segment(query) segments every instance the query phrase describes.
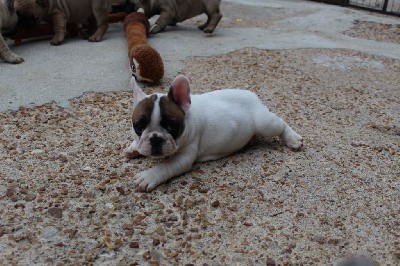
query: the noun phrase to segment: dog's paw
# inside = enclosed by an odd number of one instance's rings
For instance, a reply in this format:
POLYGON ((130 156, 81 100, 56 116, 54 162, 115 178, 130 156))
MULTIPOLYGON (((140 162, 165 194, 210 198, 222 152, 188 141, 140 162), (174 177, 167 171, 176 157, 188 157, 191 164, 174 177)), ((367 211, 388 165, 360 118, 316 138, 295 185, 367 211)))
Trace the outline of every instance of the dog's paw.
POLYGON ((155 24, 151 27, 150 32, 150 34, 155 34, 163 30, 163 28, 156 24, 155 24))
POLYGON ((18 64, 24 62, 24 59, 13 53, 11 55, 5 58, 5 61, 9 63, 16 64, 18 64))
POLYGON ((53 38, 50 42, 51 45, 56 46, 61 45, 63 43, 64 39, 59 37, 53 37, 53 38))
POLYGON ((146 173, 146 171, 140 173, 135 176, 135 181, 133 182, 136 187, 136 191, 141 192, 149 192, 153 190, 154 188, 158 186, 160 182, 159 182, 158 178, 152 176, 146 173))
POLYGON ((287 146, 295 150, 300 150, 303 145, 303 138, 298 134, 292 130, 291 130, 290 134, 288 134, 284 136, 285 140, 287 146))
POLYGON ((206 27, 208 28, 203 29, 203 32, 207 34, 212 34, 214 30, 214 28, 206 27))
POLYGON ((97 42, 101 41, 102 37, 103 36, 99 36, 95 34, 91 35, 93 36, 90 36, 88 40, 91 42, 97 42))

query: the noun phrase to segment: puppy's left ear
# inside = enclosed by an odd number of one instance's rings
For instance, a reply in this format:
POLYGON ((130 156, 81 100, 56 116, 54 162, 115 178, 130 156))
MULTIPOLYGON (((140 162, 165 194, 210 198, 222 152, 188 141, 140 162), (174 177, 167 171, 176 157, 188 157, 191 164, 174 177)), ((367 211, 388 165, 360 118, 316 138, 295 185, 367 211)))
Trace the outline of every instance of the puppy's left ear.
POLYGON ((191 105, 190 92, 190 88, 188 79, 183 75, 178 75, 173 81, 168 94, 168 97, 181 107, 184 112, 185 112, 189 109, 191 105))
POLYGON ((135 108, 138 103, 146 97, 146 95, 138 85, 134 76, 133 78, 132 76, 131 80, 132 96, 132 100, 133 108, 135 108))

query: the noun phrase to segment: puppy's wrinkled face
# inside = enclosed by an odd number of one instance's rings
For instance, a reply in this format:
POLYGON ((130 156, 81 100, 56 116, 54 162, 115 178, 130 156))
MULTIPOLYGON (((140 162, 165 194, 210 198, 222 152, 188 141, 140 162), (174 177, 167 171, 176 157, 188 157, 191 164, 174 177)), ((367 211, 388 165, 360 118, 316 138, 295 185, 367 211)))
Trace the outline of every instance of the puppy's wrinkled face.
POLYGON ((174 154, 178 149, 179 138, 183 133, 185 126, 184 122, 185 114, 179 105, 175 103, 174 99, 170 96, 159 94, 154 94, 149 96, 148 96, 139 102, 134 109, 132 117, 132 132, 137 141, 137 145, 136 150, 142 155, 161 158, 174 154))
POLYGON ((39 22, 42 20, 47 9, 47 4, 45 0, 15 0, 14 6, 17 13, 19 17, 23 22, 22 23, 23 26, 28 26, 27 24, 31 24, 34 22, 39 22))

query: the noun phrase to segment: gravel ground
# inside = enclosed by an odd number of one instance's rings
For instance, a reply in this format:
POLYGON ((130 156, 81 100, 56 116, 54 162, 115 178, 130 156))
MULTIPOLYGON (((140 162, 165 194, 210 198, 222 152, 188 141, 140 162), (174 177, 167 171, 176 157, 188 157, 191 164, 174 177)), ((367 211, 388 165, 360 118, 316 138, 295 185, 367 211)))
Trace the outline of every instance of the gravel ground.
MULTIPOLYGON (((194 57, 188 60, 183 72, 191 80, 193 94, 229 87, 246 88, 254 92, 305 138, 305 146, 300 152, 293 152, 277 140, 258 139, 257 143, 234 155, 217 161, 195 165, 193 170, 147 194, 136 193, 127 184, 134 174, 149 167, 156 162, 146 158, 126 160, 122 151, 130 142, 129 128, 130 92, 88 93, 71 101, 71 107, 66 109, 51 103, 38 107, 0 114, 0 164, 0 206, 0 265, 55 264, 133 265, 202 264, 214 265, 335 264, 352 255, 365 255, 384 265, 400 264, 400 179, 400 90, 400 61, 349 50, 329 49, 262 50, 249 48, 214 57, 194 57)), ((167 89, 169 79, 163 85, 145 88, 150 93, 167 89)))
MULTIPOLYGON (((277 139, 257 139, 256 143, 232 156, 212 162, 196 164, 192 171, 161 186, 151 193, 137 193, 128 185, 135 174, 158 162, 145 158, 131 160, 125 159, 123 151, 130 142, 130 92, 87 93, 70 101, 70 107, 64 109, 55 103, 0 113, 0 265, 245 265, 336 264, 351 256, 365 255, 382 265, 400 265, 400 90, 400 61, 345 49, 306 49, 268 50, 248 48, 222 55, 188 58, 183 72, 191 81, 193 94, 224 88, 244 88, 254 91, 275 112, 285 119, 305 140, 305 147, 300 152, 293 152, 277 139)), ((282 8, 272 2, 266 7, 229 3, 222 1, 223 16, 219 28, 260 28, 284 31, 279 26, 315 12, 316 6, 293 0, 291 8, 282 8)), ((355 42, 364 39, 383 42, 399 43, 399 24, 395 17, 364 12, 349 30, 337 32, 353 37, 355 42)), ((167 76, 159 86, 145 86, 148 93, 166 91, 173 77, 167 76)), ((310 26, 292 22, 287 25, 289 31, 310 26)), ((183 24, 202 24, 205 16, 189 20, 183 24)), ((353 8, 343 13, 354 13, 353 8)))
POLYGON ((353 22, 354 26, 349 30, 344 32, 344 34, 354 37, 373 40, 387 42, 400 43, 400 24, 394 24, 378 23, 370 21, 361 21, 357 20, 353 22))

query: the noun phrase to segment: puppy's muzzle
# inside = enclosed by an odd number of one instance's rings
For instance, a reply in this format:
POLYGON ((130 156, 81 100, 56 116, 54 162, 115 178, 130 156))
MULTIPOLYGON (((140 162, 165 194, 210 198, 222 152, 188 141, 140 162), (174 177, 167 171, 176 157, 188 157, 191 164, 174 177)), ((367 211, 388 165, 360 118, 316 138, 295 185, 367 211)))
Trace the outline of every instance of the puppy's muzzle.
POLYGON ((164 139, 160 137, 155 134, 153 134, 153 136, 149 139, 151 146, 151 155, 154 156, 162 156, 163 154, 163 145, 165 141, 164 139))

